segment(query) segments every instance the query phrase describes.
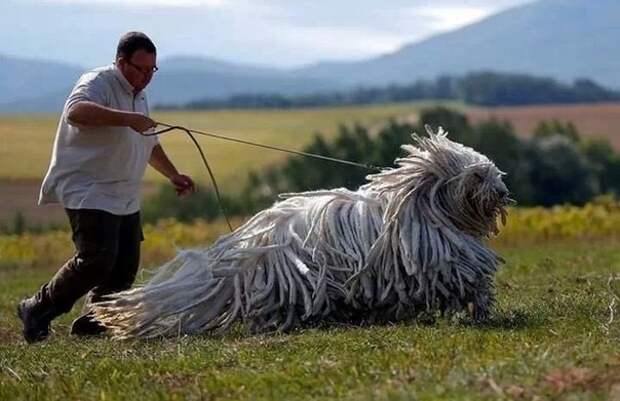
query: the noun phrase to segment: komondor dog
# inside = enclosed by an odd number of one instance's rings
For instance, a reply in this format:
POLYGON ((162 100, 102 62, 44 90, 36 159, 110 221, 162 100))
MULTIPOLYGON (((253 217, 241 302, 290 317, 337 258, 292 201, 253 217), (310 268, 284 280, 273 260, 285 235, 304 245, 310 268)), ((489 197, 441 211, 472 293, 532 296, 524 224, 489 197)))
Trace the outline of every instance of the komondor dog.
POLYGON ((437 134, 428 129, 429 137, 414 137, 418 146, 402 145, 407 156, 396 159, 397 168, 388 168, 367 177, 369 182, 354 192, 343 188, 281 195, 283 199, 253 217, 242 226, 205 249, 182 250, 173 260, 164 265, 142 286, 113 295, 95 307, 96 315, 117 338, 149 337, 184 334, 197 334, 226 328, 236 321, 243 321, 255 330, 288 330, 302 323, 323 319, 343 321, 378 320, 394 321, 426 311, 456 312, 468 311, 478 318, 486 317, 493 302, 493 277, 502 259, 484 244, 487 237, 498 232, 498 216, 505 224, 508 191, 501 178, 502 174, 489 159, 470 148, 449 140, 441 128, 437 134))

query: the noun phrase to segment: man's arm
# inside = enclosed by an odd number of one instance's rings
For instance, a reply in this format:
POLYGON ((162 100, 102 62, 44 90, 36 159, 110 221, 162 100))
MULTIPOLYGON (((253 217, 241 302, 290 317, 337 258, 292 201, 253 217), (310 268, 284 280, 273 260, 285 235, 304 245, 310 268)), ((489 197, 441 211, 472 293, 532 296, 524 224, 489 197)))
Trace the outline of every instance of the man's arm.
POLYGON ((168 157, 160 144, 157 144, 153 149, 149 160, 149 164, 172 182, 178 195, 182 196, 195 191, 195 185, 191 178, 178 172, 176 168, 168 157))
POLYGON ((156 125, 152 119, 140 113, 118 110, 106 107, 90 101, 80 101, 71 106, 67 113, 67 119, 70 123, 93 127, 106 126, 126 126, 131 128, 138 132, 144 132, 156 125))

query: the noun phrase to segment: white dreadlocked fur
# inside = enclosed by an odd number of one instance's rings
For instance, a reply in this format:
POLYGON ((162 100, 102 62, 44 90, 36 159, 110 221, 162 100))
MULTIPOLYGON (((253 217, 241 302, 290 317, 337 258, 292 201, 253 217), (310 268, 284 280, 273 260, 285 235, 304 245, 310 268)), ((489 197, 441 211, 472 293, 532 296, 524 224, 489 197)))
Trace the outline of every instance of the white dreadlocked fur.
POLYGON ((205 333, 211 330, 226 328, 240 319, 256 330, 291 329, 300 323, 325 319, 381 319, 390 321, 437 309, 444 312, 468 310, 477 317, 485 317, 493 301, 493 276, 502 259, 482 242, 498 232, 497 217, 505 223, 508 191, 501 179, 502 174, 490 160, 472 149, 449 140, 442 129, 436 134, 427 127, 429 138, 413 137, 419 146, 402 145, 407 155, 396 160, 397 168, 387 168, 376 174, 367 176, 369 182, 355 191, 340 189, 280 195, 284 200, 257 214, 242 226, 205 249, 182 250, 173 260, 162 266, 146 284, 111 296, 105 301, 95 305, 96 316, 119 338, 205 333))

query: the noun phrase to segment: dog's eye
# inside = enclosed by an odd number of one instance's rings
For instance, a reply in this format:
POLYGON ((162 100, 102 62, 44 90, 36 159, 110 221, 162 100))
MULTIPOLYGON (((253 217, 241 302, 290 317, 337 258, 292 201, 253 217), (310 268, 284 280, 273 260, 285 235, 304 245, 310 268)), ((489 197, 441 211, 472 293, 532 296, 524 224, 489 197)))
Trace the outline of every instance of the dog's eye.
POLYGON ((482 181, 484 178, 482 174, 478 172, 474 172, 474 174, 473 175, 478 179, 482 181))

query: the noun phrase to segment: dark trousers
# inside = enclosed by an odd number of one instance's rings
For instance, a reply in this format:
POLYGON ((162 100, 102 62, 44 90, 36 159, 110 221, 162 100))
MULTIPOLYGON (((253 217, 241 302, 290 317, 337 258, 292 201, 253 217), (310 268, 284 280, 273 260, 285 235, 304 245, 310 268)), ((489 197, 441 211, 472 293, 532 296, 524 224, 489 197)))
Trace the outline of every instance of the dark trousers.
POLYGON ((102 296, 130 288, 134 281, 139 264, 140 254, 140 245, 143 237, 139 212, 124 216, 118 216, 101 210, 85 209, 66 209, 72 231, 72 238, 77 253, 61 267, 50 281, 41 287, 36 296, 41 312, 53 318, 69 311, 80 297, 86 295, 84 313, 88 313, 89 304, 101 300, 102 296))

